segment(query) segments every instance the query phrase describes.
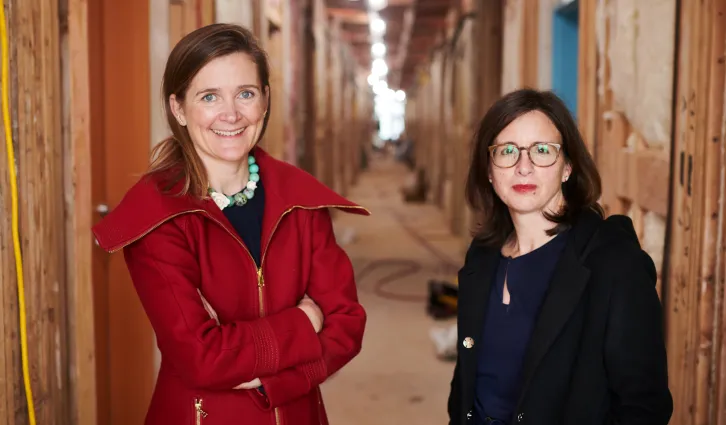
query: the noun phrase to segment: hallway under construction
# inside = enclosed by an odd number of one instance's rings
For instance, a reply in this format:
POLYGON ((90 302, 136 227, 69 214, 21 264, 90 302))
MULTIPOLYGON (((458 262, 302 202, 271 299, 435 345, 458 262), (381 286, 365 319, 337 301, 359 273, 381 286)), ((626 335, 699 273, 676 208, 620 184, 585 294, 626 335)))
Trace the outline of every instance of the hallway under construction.
POLYGON ((484 113, 502 95, 522 87, 551 90, 567 103, 604 182, 600 203, 607 213, 630 216, 642 245, 657 266, 657 290, 663 307, 674 425, 726 425, 726 26, 726 0, 4 0, 2 9, 3 146, 0 152, 0 371, 0 425, 142 425, 160 366, 156 338, 133 287, 122 253, 108 254, 97 245, 90 228, 117 206, 126 192, 148 168, 151 149, 170 134, 160 94, 164 69, 170 51, 183 36, 203 26, 226 21, 251 29, 268 55, 272 72, 270 121, 261 145, 270 155, 306 171, 328 187, 368 209, 371 217, 333 213, 336 239, 353 261, 359 298, 369 315, 361 354, 321 386, 331 425, 448 424, 447 403, 456 352, 456 274, 462 266, 476 219, 465 199, 465 182, 471 158, 471 141, 484 113))

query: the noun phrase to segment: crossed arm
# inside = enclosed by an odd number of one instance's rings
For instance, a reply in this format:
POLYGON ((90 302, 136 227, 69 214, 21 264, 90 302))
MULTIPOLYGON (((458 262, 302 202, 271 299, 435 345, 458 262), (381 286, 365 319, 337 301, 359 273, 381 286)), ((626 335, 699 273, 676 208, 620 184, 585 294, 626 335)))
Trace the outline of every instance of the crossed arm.
POLYGON ((292 307, 260 319, 219 324, 205 307, 198 291, 200 272, 196 259, 189 250, 183 232, 173 224, 164 224, 125 250, 126 261, 139 297, 155 331, 160 350, 171 354, 166 356, 191 387, 215 390, 228 390, 253 386, 259 380, 265 390, 265 396, 254 391, 249 391, 263 408, 273 408, 305 395, 346 364, 360 352, 366 318, 365 312, 358 302, 352 266, 346 254, 335 242, 330 215, 326 209, 312 212, 313 239, 312 268, 306 293, 320 309, 326 320, 319 334, 303 306, 292 307))

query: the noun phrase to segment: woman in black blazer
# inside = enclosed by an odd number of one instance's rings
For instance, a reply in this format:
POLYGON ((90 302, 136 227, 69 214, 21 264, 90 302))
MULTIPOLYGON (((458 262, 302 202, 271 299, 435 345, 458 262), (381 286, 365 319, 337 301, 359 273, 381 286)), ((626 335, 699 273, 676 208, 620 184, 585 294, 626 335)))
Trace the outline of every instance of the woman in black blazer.
POLYGON ((668 383, 661 305, 655 288, 656 271, 652 260, 641 248, 631 220, 623 215, 605 218, 597 202, 600 195, 600 177, 574 121, 563 102, 552 93, 525 89, 510 93, 495 103, 484 117, 474 141, 474 147, 467 185, 467 198, 480 220, 459 276, 458 353, 448 405, 450 424, 503 425, 521 424, 544 425, 667 425, 673 410, 668 383))

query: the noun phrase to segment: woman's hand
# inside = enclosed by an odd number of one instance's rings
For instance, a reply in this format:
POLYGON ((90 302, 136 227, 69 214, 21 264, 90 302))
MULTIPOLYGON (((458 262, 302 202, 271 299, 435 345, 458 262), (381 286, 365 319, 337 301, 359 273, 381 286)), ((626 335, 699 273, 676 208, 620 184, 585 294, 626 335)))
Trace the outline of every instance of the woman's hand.
POLYGON ((249 382, 243 383, 233 388, 236 390, 245 390, 254 389, 259 387, 262 385, 260 380, 259 378, 255 378, 255 379, 249 382))
POLYGON ((324 319, 322 311, 314 301, 306 295, 305 295, 298 305, 297 307, 304 311, 308 317, 312 324, 314 328, 316 333, 318 333, 322 330, 323 326, 324 319))
POLYGON ((220 323, 216 312, 203 295, 199 289, 197 289, 204 307, 210 316, 210 318, 213 318, 217 324, 218 326, 220 323))

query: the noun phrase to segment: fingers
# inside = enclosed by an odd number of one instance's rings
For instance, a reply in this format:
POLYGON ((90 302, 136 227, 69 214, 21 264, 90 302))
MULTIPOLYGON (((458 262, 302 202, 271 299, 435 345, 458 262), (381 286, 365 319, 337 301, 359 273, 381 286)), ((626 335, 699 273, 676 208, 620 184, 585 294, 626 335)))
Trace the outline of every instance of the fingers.
POLYGON ((201 293, 201 292, 198 288, 198 292, 202 301, 204 307, 206 311, 207 311, 211 318, 213 318, 217 324, 218 325, 220 324, 216 311, 215 311, 206 299, 201 293))
POLYGON ((239 385, 233 388, 233 389, 238 390, 246 390, 253 389, 257 388, 261 386, 261 382, 259 378, 255 378, 254 380, 239 385))

